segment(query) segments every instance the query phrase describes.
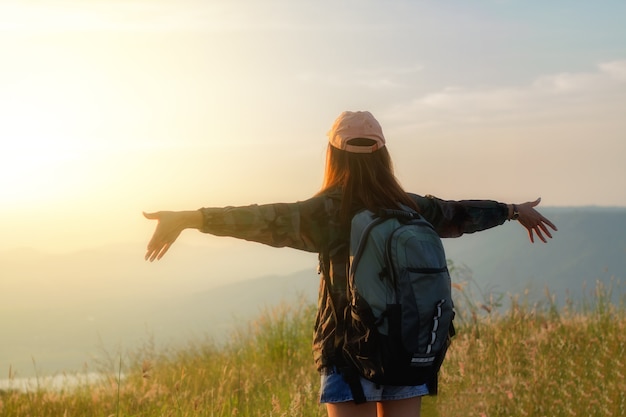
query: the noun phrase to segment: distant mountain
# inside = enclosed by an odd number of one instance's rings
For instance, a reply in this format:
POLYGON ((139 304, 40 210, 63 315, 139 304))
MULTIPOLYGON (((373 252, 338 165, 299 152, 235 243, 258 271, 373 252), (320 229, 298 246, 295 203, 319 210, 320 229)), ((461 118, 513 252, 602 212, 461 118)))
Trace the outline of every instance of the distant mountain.
MULTIPOLYGON (((117 352, 135 349, 147 343, 154 343, 159 347, 184 345, 193 339, 227 337, 233 328, 257 315, 261 309, 282 302, 316 302, 319 279, 315 271, 317 256, 288 249, 277 249, 251 243, 221 238, 207 238, 206 245, 188 246, 182 236, 164 260, 150 264, 143 261, 143 244, 109 247, 59 255, 46 254, 26 249, 0 252, 0 374, 8 375, 9 367, 23 376, 83 369, 84 363, 98 362, 114 356, 117 352)), ((542 208, 542 212, 558 226, 559 230, 548 244, 530 244, 525 229, 515 222, 508 222, 501 227, 444 241, 448 258, 454 262, 453 279, 458 282, 469 280, 481 291, 518 294, 528 290, 534 299, 542 298, 544 287, 550 288, 562 303, 566 295, 577 298, 594 288, 597 279, 609 285, 612 278, 623 281, 626 277, 626 208, 582 208, 542 208)), ((617 293, 625 294, 623 284, 617 293)))
POLYGON ((149 312, 153 330, 162 335, 170 335, 166 342, 175 344, 179 341, 191 338, 208 337, 218 340, 228 338, 234 329, 245 324, 251 319, 255 318, 265 309, 270 309, 282 303, 295 305, 315 303, 319 284, 318 278, 313 270, 305 270, 285 275, 271 275, 239 282, 195 294, 163 300, 155 304, 149 312))
POLYGON ((471 269, 473 278, 481 287, 505 293, 521 293, 528 290, 536 296, 547 287, 553 291, 562 302, 567 295, 578 299, 594 288, 598 280, 608 285, 612 280, 623 281, 626 277, 626 208, 607 208, 582 207, 578 208, 544 208, 540 211, 559 228, 546 245, 540 241, 530 244, 526 230, 516 222, 510 222, 500 227, 454 239, 444 239, 448 257, 458 265, 464 265, 471 269))
MULTIPOLYGON (((541 212, 557 225, 558 229, 546 245, 537 239, 534 245, 530 243, 526 230, 516 222, 507 222, 503 226, 453 239, 444 239, 447 255, 456 267, 452 272, 455 282, 470 280, 484 292, 493 292, 507 294, 520 294, 527 291, 531 301, 543 298, 546 287, 562 302, 566 296, 576 299, 589 295, 583 291, 593 291, 598 280, 609 286, 613 280, 616 284, 626 279, 626 208, 544 208, 541 212)), ((297 293, 312 301, 317 298, 318 280, 313 269, 309 268, 290 274, 283 275, 277 274, 243 281, 180 298, 175 302, 194 310, 194 317, 220 317, 226 321, 233 311, 240 315, 254 314, 261 305, 271 305, 290 298, 297 293)), ((626 295, 626 283, 615 290, 626 295)), ((185 315, 185 308, 180 308, 181 317, 185 315)))

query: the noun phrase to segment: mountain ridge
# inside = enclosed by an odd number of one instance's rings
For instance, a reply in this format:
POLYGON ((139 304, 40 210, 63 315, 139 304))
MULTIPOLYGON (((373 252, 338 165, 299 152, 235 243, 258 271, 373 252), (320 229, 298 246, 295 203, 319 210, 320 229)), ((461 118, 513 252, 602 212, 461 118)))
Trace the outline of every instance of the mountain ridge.
MULTIPOLYGON (((204 246, 192 246, 179 241, 161 262, 149 263, 143 260, 143 245, 115 245, 104 250, 92 249, 75 254, 43 254, 31 251, 0 252, 1 279, 0 284, 0 331, 4 335, 0 348, 0 372, 7 374, 9 367, 23 375, 78 369, 104 353, 137 348, 152 338, 161 347, 184 345, 194 338, 222 338, 264 309, 280 303, 315 302, 320 278, 316 273, 317 255, 288 249, 280 249, 229 239, 222 248, 215 237, 204 246)), ((540 210, 560 228, 548 243, 529 244, 526 230, 514 221, 488 231, 466 235, 457 239, 444 239, 447 256, 455 264, 451 275, 456 282, 469 280, 483 291, 518 295, 528 290, 535 299, 542 298, 545 286, 554 293, 560 304, 567 297, 578 299, 594 289, 596 279, 608 285, 626 279, 626 208, 545 208, 540 210)))

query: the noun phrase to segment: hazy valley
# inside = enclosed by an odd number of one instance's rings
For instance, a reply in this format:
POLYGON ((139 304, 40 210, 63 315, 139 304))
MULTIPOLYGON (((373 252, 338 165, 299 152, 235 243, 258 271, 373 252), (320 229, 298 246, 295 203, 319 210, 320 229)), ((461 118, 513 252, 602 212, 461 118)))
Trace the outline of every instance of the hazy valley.
MULTIPOLYGON (((285 249, 276 249, 230 239, 200 236, 203 240, 183 235, 164 260, 153 264, 143 261, 143 243, 95 249, 69 254, 46 254, 26 249, 0 252, 0 335, 0 375, 8 376, 10 372, 23 376, 69 371, 93 370, 100 363, 144 344, 155 343, 157 347, 184 345, 189 339, 209 337, 217 339, 267 306, 282 302, 314 302, 317 292, 316 255, 285 249)), ((551 242, 530 244, 523 228, 513 222, 486 232, 444 241, 448 256, 459 268, 453 279, 460 281, 470 279, 480 291, 515 295, 528 289, 535 300, 541 297, 545 286, 550 287, 560 303, 567 297, 582 298, 585 286, 593 290, 596 280, 608 283, 626 278, 626 209, 590 208, 547 208, 542 211, 560 227, 551 242)))

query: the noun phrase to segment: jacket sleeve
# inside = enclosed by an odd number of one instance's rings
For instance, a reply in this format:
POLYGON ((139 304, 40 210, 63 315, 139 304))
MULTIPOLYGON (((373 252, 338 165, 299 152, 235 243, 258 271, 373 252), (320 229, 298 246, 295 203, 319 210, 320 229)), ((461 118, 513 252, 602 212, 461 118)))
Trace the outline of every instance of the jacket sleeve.
POLYGON ((211 208, 200 208, 203 215, 203 223, 202 232, 220 236, 227 236, 256 242, 276 247, 288 247, 311 252, 318 252, 322 244, 322 225, 325 220, 323 200, 318 198, 313 198, 305 201, 292 203, 279 203, 233 207, 211 208))
POLYGON ((457 237, 467 233, 471 233, 488 229, 503 224, 508 215, 508 209, 506 204, 490 200, 470 200, 450 201, 444 200, 428 195, 424 197, 412 194, 411 196, 417 203, 421 211, 422 216, 432 224, 441 237, 457 237))

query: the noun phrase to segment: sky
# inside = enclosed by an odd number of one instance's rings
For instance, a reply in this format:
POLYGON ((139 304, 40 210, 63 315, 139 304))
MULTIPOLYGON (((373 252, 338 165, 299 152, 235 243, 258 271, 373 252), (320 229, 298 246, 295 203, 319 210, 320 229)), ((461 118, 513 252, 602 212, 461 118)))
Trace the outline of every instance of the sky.
MULTIPOLYGON (((370 110, 382 124, 399 179, 408 191, 451 199, 482 198, 518 203, 541 197, 544 206, 626 206, 626 24, 626 2, 486 0, 437 2, 412 0, 293 1, 257 0, 1 1, 0 10, 0 250, 26 247, 49 252, 67 252, 129 242, 145 245, 155 225, 141 217, 141 211, 196 209, 200 207, 295 201, 309 198, 321 185, 328 129, 342 110, 370 110)), ((199 234, 185 233, 186 243, 200 242, 199 234)))

